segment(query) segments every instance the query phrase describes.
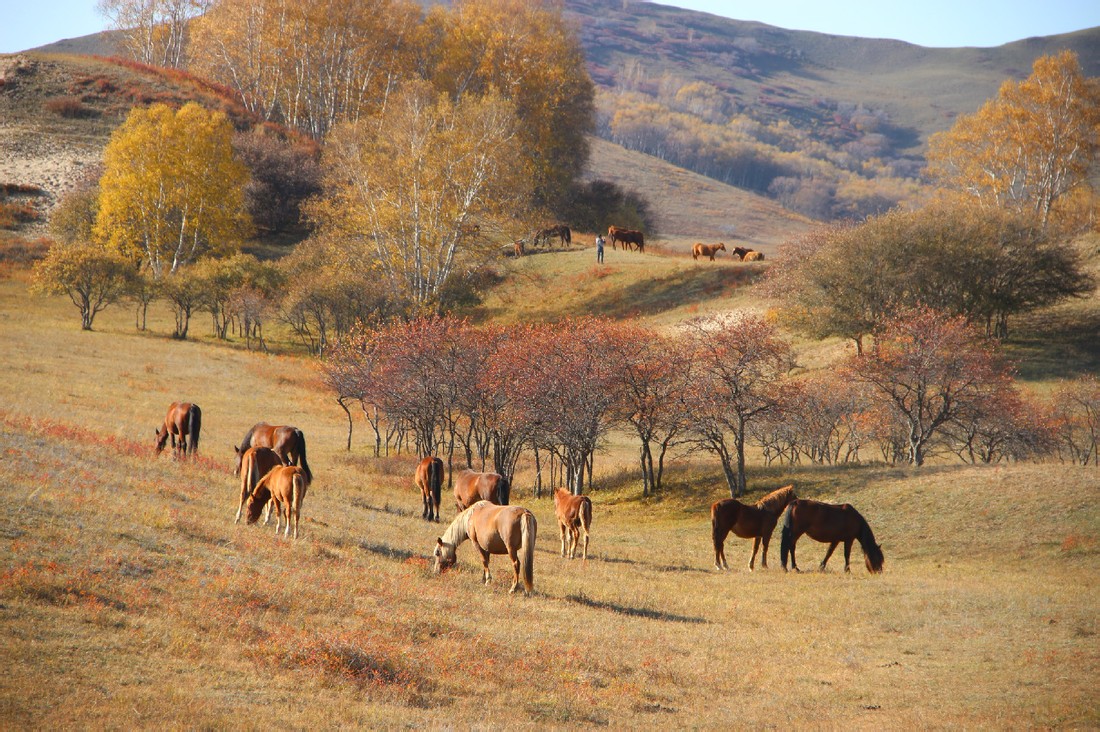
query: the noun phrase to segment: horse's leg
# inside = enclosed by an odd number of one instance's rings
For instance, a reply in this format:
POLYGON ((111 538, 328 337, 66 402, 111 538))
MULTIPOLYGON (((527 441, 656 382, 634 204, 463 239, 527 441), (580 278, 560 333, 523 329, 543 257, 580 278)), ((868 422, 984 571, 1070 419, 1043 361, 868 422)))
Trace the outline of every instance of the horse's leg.
POLYGON ((728 569, 724 554, 724 541, 729 532, 727 532, 714 540, 715 562, 715 568, 718 570, 728 569))
POLYGON ((509 558, 511 559, 513 567, 514 575, 513 583, 509 591, 509 595, 515 592, 520 582, 520 563, 518 551, 510 549, 509 552, 509 558))
POLYGON ((770 534, 765 534, 760 540, 762 544, 761 567, 767 570, 767 563, 766 559, 770 540, 770 534))
POLYGON ((755 560, 761 541, 760 537, 754 537, 753 544, 753 551, 750 560, 749 567, 750 571, 754 571, 755 560))
POLYGON ((570 550, 569 555, 570 559, 574 559, 576 551, 580 542, 580 528, 575 524, 570 525, 570 550))
POLYGON ((850 573, 850 554, 853 542, 853 539, 849 539, 844 542, 844 552, 845 566, 844 570, 846 573, 850 573))
POLYGON ((422 519, 430 520, 430 499, 427 493, 422 491, 422 519))
POLYGON ((587 525, 582 524, 582 528, 584 533, 582 555, 582 560, 585 561, 587 560, 587 551, 589 543, 589 531, 587 525))
POLYGON ((560 553, 561 557, 566 557, 566 525, 559 519, 558 523, 559 525, 559 531, 561 546, 560 553))
POLYGON ((801 572, 797 566, 795 556, 795 546, 800 534, 793 534, 791 539, 790 550, 791 569, 796 572, 801 572))
POLYGON ((837 547, 839 543, 834 541, 830 544, 825 556, 821 563, 819 567, 820 571, 825 571, 827 562, 837 547))
POLYGON ((478 549, 481 554, 483 566, 483 584, 489 585, 491 581, 491 575, 489 567, 490 557, 490 553, 478 546, 478 549))

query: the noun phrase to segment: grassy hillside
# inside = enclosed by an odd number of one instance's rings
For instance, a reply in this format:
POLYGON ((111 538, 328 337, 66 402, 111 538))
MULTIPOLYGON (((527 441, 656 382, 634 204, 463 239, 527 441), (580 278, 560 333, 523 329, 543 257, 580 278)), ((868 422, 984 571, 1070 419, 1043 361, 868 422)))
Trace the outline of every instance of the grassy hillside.
MULTIPOLYGON (((622 435, 597 454, 592 557, 586 562, 561 560, 549 500, 533 498, 531 465, 521 464, 513 500, 534 510, 539 522, 533 598, 507 595, 505 562, 493 558, 494 584, 484 588, 472 548, 463 545, 456 569, 439 578, 430 573, 428 555, 441 526, 422 523, 412 481, 413 456, 371 457, 359 429, 352 452, 344 452, 344 415, 321 389, 309 361, 249 353, 205 342, 171 340, 168 312, 154 311, 149 334, 137 334, 126 309, 104 311, 94 332, 80 332, 68 301, 28 296, 24 277, 0 280, 0 437, 5 449, 0 471, 12 500, 0 523, 0 626, 9 669, 0 682, 0 718, 11 727, 243 727, 420 726, 807 727, 998 726, 1091 727, 1100 724, 1094 698, 1099 600, 1087 589, 1100 568, 1100 477, 1095 469, 1052 465, 778 470, 750 464, 750 498, 792 481, 801 496, 853 503, 869 521, 887 557, 884 575, 867 575, 857 546, 849 576, 838 552, 826 573, 784 574, 778 567, 778 534, 769 553, 771 569, 747 573, 748 542, 729 539, 730 573, 713 571, 707 510, 723 493, 720 472, 705 459, 677 458, 662 496, 643 502, 633 467, 634 446, 622 435), (303 536, 296 542, 272 536, 271 528, 233 525, 237 487, 230 474, 233 444, 258 419, 296 424, 306 432, 316 481, 305 498, 303 536), (173 399, 195 400, 205 411, 199 458, 185 462, 151 454, 153 431, 173 399)), ((655 282, 703 269, 689 260, 609 253, 609 268, 660 267, 655 282)), ((579 253, 529 256, 519 263, 550 276, 579 253)), ((813 569, 825 547, 805 538, 797 545, 803 569, 813 569)), ((718 261, 706 271, 720 283, 739 268, 718 261)), ((729 303, 742 303, 743 291, 734 286, 729 303)))

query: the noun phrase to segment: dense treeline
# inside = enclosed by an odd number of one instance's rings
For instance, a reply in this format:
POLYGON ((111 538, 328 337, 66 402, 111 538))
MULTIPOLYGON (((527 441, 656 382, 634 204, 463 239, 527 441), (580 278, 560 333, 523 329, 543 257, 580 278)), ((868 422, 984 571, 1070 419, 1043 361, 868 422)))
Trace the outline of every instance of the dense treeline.
POLYGON ((666 458, 673 453, 702 452, 717 457, 733 497, 745 490, 746 446, 757 446, 767 462, 838 464, 874 460, 922 465, 930 455, 952 453, 968 463, 995 463, 1003 460, 1054 459, 1085 464, 1097 462, 1099 385, 1093 376, 1062 384, 1052 399, 1041 403, 1019 390, 997 345, 963 319, 920 307, 900 314, 886 325, 871 352, 852 357, 830 369, 803 374, 792 371, 792 348, 773 326, 755 316, 695 319, 667 337, 636 326, 592 318, 566 320, 556 324, 474 327, 462 320, 433 318, 355 331, 331 350, 322 367, 326 383, 348 416, 348 449, 357 405, 373 431, 375 454, 391 448, 444 456, 453 466, 488 466, 511 479, 522 451, 530 451, 536 464, 536 489, 542 488, 543 466, 561 464, 563 482, 578 493, 591 485, 595 455, 608 431, 617 428, 637 436, 644 494, 660 490, 666 458))

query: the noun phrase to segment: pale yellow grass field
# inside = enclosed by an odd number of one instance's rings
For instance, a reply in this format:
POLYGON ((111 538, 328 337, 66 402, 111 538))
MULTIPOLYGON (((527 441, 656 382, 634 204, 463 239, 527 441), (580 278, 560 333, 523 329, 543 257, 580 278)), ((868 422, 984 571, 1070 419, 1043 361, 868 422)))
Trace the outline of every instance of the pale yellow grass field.
MULTIPOLYGON (((515 502, 530 506, 539 519, 535 597, 508 596, 506 562, 493 558, 494 584, 483 588, 472 548, 463 546, 456 571, 433 577, 426 556, 442 527, 421 522, 409 458, 369 458, 361 422, 351 455, 344 452, 344 414, 318 386, 308 360, 260 355, 210 343, 170 341, 165 313, 157 313, 151 335, 135 334, 127 310, 108 310, 83 334, 67 301, 30 298, 19 280, 0 282, 0 469, 9 503, 0 520, 0 643, 9 666, 0 683, 0 724, 10 728, 526 727, 703 728, 1096 727, 1100 722, 1096 697, 1100 478, 1096 469, 1043 464, 982 468, 938 464, 919 472, 887 468, 778 470, 752 466, 749 484, 755 494, 794 480, 801 495, 853 503, 870 522, 887 555, 886 573, 871 577, 856 546, 850 576, 835 555, 826 574, 780 572, 778 531, 769 554, 771 570, 747 573, 749 543, 730 538, 728 574, 713 571, 707 506, 722 495, 716 470, 703 459, 675 463, 666 496, 643 502, 630 473, 634 449, 624 436, 598 457, 592 556, 588 562, 560 560, 550 501, 533 499, 526 467, 518 476, 515 502), (275 539, 269 527, 236 526, 231 446, 258 419, 295 423, 305 431, 316 479, 304 503, 303 539, 275 539), (151 453, 153 430, 174 399, 193 399, 205 410, 200 459, 185 463, 151 453)), ((825 547, 804 538, 798 545, 802 568, 815 568, 825 547)))

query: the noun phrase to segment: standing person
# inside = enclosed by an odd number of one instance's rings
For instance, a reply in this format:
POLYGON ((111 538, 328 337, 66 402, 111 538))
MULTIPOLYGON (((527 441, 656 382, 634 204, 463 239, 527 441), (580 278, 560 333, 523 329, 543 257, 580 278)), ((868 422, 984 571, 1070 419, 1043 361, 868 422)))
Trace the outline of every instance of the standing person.
POLYGON ((596 242, 597 260, 598 263, 603 263, 604 259, 604 240, 602 235, 598 234, 596 238, 596 242))

